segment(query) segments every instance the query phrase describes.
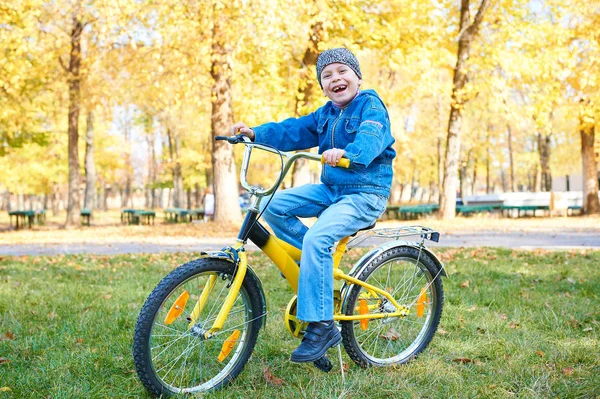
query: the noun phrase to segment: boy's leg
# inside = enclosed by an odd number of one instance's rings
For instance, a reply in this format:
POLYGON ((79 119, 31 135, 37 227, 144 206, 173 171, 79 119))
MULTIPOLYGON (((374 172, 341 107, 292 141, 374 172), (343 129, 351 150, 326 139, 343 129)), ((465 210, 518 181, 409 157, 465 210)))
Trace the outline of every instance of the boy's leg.
POLYGON ((298 301, 297 316, 300 320, 311 322, 333 319, 333 269, 332 248, 335 242, 355 232, 372 224, 384 211, 387 202, 385 198, 372 194, 353 194, 340 197, 338 201, 322 212, 318 220, 308 231, 305 235, 302 247, 302 255, 298 289, 298 301))
MULTIPOLYGON (((301 217, 305 218, 317 216, 332 203, 332 195, 329 189, 325 186, 321 184, 310 184, 283 190, 276 193, 263 214, 263 218, 273 230, 276 236, 281 239, 298 248, 302 248, 303 239, 308 229, 298 218, 301 217)), ((266 206, 268 200, 265 199, 261 205, 266 206)))
POLYGON ((335 242, 349 235, 362 228, 367 227, 384 212, 387 199, 371 194, 354 194, 342 197, 322 213, 317 222, 309 229, 304 238, 299 282, 298 286, 297 317, 301 320, 310 322, 306 330, 301 345, 291 354, 291 360, 297 362, 308 362, 315 361, 322 357, 330 347, 337 345, 341 340, 341 335, 333 321, 333 269, 332 248, 335 242))

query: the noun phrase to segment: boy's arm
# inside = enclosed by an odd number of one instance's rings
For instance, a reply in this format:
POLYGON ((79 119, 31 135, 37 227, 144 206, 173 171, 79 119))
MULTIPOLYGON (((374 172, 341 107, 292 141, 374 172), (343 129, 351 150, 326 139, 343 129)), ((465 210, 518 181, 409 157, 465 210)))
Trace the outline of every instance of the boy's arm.
POLYGON ((317 111, 308 115, 297 118, 290 118, 278 123, 271 122, 252 128, 254 132, 254 141, 258 143, 262 143, 271 145, 283 151, 303 150, 317 146, 318 142, 317 124, 318 118, 317 111))
POLYGON ((372 97, 363 110, 361 117, 361 122, 358 128, 354 141, 345 147, 345 157, 349 158, 352 166, 363 167, 367 166, 384 151, 387 147, 391 145, 394 141, 389 129, 389 119, 386 109, 381 101, 372 97))

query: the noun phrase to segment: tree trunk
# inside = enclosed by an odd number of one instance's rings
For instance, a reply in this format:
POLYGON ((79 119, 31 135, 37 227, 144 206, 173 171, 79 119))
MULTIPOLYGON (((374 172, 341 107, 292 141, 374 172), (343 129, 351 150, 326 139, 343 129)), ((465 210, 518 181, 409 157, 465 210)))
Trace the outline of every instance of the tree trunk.
POLYGON ((415 186, 417 186, 417 174, 418 174, 416 162, 417 161, 413 160, 412 163, 411 183, 410 184, 410 197, 409 201, 412 202, 416 193, 415 186))
POLYGON ((488 129, 486 137, 486 194, 490 194, 491 190, 490 179, 490 173, 491 157, 490 138, 490 134, 489 129, 488 129))
POLYGON ((583 213, 588 215, 600 213, 600 203, 598 195, 599 188, 598 181, 598 172, 594 149, 595 137, 595 119, 592 107, 589 100, 582 100, 580 104, 580 120, 579 125, 581 140, 582 167, 583 171, 583 213))
POLYGON ((470 161, 470 150, 467 154, 467 157, 465 161, 461 162, 459 170, 460 190, 461 199, 465 205, 467 204, 466 197, 469 195, 468 190, 468 168, 470 161))
POLYGON ((550 159, 551 151, 550 147, 551 139, 551 134, 545 135, 547 134, 538 133, 538 148, 540 163, 540 187, 541 191, 551 191, 552 185, 552 180, 550 168, 550 159))
POLYGON ((512 134, 512 129, 509 123, 507 123, 508 139, 509 162, 510 170, 510 187, 512 192, 516 192, 517 190, 514 167, 514 156, 512 142, 513 141, 512 134))
POLYGON ((224 141, 218 141, 214 140, 216 136, 228 136, 230 128, 233 124, 232 100, 231 96, 232 86, 232 73, 230 64, 227 57, 230 52, 225 46, 227 41, 222 30, 223 16, 218 15, 218 11, 214 10, 212 35, 211 68, 211 75, 213 79, 212 94, 211 124, 212 142, 212 157, 214 192, 215 199, 214 221, 218 223, 238 223, 241 219, 241 210, 238 199, 238 180, 235 165, 233 146, 224 141))
POLYGON ((85 168, 86 184, 84 202, 84 208, 90 208, 88 209, 96 208, 95 200, 95 194, 96 176, 94 160, 94 140, 93 117, 93 112, 89 111, 87 115, 86 138, 85 168))
MULTIPOLYGON (((321 22, 317 22, 312 26, 309 43, 306 49, 303 57, 299 83, 296 96, 295 115, 297 117, 304 115, 312 111, 315 93, 315 81, 313 73, 319 53, 318 44, 321 40, 323 33, 323 27, 321 22)), ((311 177, 309 161, 305 159, 298 159, 293 166, 292 175, 292 187, 295 187, 311 183, 311 177)))
POLYGON ((167 132, 169 149, 172 167, 171 165, 173 192, 173 207, 178 208, 182 208, 184 205, 184 195, 182 171, 182 167, 179 161, 178 155, 180 148, 180 139, 178 134, 167 127, 167 132))
POLYGON ((491 0, 482 0, 474 21, 470 23, 469 0, 461 0, 459 40, 456 65, 454 69, 453 84, 451 99, 451 106, 448 126, 447 143, 445 157, 443 188, 440 204, 440 211, 443 219, 451 219, 455 217, 456 192, 458 180, 457 172, 460 153, 460 144, 462 120, 462 110, 467 100, 464 96, 463 89, 467 82, 467 62, 473 39, 476 37, 478 29, 491 0))
POLYGON ((443 151, 442 138, 437 138, 437 158, 438 166, 437 175, 438 179, 437 183, 438 187, 438 198, 437 200, 439 205, 441 200, 442 190, 444 171, 443 167, 444 161, 442 157, 443 151))
POLYGON ((470 190, 471 195, 476 195, 476 191, 477 175, 477 170, 478 162, 476 158, 475 158, 473 162, 473 177, 470 190))
POLYGON ((70 58, 68 70, 69 104, 68 121, 68 163, 69 167, 67 215, 65 224, 67 227, 78 226, 80 222, 80 179, 79 166, 78 143, 78 123, 81 99, 80 96, 80 89, 81 77, 80 73, 81 61, 81 38, 83 30, 83 25, 77 16, 73 16, 73 25, 70 36, 71 40, 71 45, 70 58))

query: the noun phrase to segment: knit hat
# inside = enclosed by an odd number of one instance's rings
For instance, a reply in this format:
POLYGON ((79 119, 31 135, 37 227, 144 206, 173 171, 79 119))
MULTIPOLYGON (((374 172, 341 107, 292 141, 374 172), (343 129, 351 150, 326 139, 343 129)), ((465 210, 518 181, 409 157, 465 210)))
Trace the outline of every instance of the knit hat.
POLYGON ((362 78, 359 63, 357 59, 352 52, 345 48, 332 48, 334 49, 329 49, 321 53, 318 57, 316 64, 316 69, 318 81, 322 89, 321 74, 324 68, 329 65, 335 63, 340 63, 345 65, 352 69, 361 80, 362 78))

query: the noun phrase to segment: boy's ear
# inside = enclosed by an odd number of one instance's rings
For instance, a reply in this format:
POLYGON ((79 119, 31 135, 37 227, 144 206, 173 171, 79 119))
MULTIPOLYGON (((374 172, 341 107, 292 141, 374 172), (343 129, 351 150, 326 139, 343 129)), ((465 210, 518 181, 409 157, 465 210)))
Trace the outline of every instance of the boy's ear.
POLYGON ((358 81, 358 86, 360 87, 362 85, 363 81, 364 80, 360 79, 358 81))

